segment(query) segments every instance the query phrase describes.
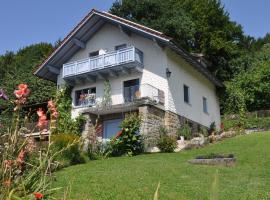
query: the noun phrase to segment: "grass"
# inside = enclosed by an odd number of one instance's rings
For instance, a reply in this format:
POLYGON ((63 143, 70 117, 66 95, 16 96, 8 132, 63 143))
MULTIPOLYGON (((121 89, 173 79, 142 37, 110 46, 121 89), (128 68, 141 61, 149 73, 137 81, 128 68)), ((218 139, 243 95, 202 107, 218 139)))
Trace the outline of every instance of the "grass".
POLYGON ((123 200, 146 200, 153 199, 159 183, 158 196, 159 200, 181 200, 192 199, 201 200, 208 199, 231 200, 235 199, 240 200, 252 199, 257 200, 270 199, 270 132, 235 137, 206 147, 201 149, 192 150, 168 154, 164 153, 152 154, 148 154, 132 157, 109 158, 105 160, 91 161, 85 164, 69 167, 62 170, 56 173, 56 180, 53 186, 62 187, 70 187, 70 199, 83 200, 89 199, 98 200, 120 199, 123 200), (187 160, 194 158, 199 155, 204 155, 209 153, 228 154, 233 153, 236 157, 237 161, 236 166, 231 168, 225 167, 205 166, 188 164, 187 160))

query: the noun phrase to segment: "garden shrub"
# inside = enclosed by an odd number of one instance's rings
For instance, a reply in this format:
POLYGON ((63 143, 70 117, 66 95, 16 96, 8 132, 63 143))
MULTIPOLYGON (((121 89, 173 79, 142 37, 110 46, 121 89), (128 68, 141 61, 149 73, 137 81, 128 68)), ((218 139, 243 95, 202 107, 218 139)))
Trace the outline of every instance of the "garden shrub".
POLYGON ((177 135, 178 137, 183 136, 186 140, 190 140, 192 138, 192 134, 190 126, 186 123, 182 125, 177 131, 177 135))
POLYGON ((80 137, 74 134, 56 134, 51 136, 52 146, 52 147, 54 150, 55 151, 60 151, 65 148, 67 148, 66 150, 62 151, 56 159, 60 164, 60 167, 65 167, 69 165, 79 164, 80 163, 84 163, 85 161, 85 159, 81 150, 81 146, 79 142, 80 141, 80 137), (76 141, 78 141, 77 143, 68 148, 67 147, 67 146, 76 141))
POLYGON ((177 142, 176 137, 172 136, 173 135, 168 135, 167 131, 164 127, 160 127, 160 138, 158 139, 157 146, 160 150, 162 152, 174 152, 174 150, 175 150, 177 146, 177 142))
POLYGON ((89 142, 89 143, 87 147, 87 154, 89 159, 92 160, 96 160, 101 159, 105 157, 106 157, 106 151, 108 147, 108 146, 107 142, 99 141, 100 140, 96 140, 89 142))
POLYGON ((120 128, 121 126, 122 130, 118 132, 117 136, 111 140, 108 146, 107 153, 109 155, 113 156, 130 155, 128 156, 136 155, 142 152, 143 150, 142 140, 142 136, 139 133, 140 126, 141 122, 141 118, 136 114, 130 114, 126 116, 126 117, 122 122, 120 128))

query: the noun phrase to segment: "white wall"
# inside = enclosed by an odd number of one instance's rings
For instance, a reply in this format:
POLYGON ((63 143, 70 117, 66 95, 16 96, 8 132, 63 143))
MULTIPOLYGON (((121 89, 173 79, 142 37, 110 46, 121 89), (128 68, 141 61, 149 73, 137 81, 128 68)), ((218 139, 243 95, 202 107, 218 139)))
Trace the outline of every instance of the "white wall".
MULTIPOLYGON (((167 58, 163 51, 156 43, 151 40, 147 39, 135 34, 128 35, 122 32, 118 27, 111 24, 105 24, 86 44, 86 48, 81 50, 74 54, 74 55, 68 62, 86 58, 89 56, 89 53, 97 50, 102 49, 109 51, 113 51, 115 46, 122 44, 126 44, 134 46, 143 52, 144 62, 144 66, 143 73, 139 74, 132 74, 129 76, 121 76, 117 79, 113 78, 110 79, 112 90, 112 94, 113 104, 116 104, 123 100, 122 93, 123 81, 128 80, 135 78, 140 78, 140 84, 149 84, 164 91, 165 93, 165 99, 167 94, 167 82, 165 72, 165 67, 167 62, 166 58, 167 58)), ((72 95, 74 99, 74 91, 80 89, 96 86, 97 96, 100 99, 103 95, 103 81, 98 81, 93 84, 89 83, 82 86, 75 86, 72 92, 72 95)), ((58 84, 63 84, 62 73, 62 69, 58 79, 58 84)), ((74 117, 77 116, 79 109, 74 109, 73 114, 74 117)), ((166 107, 168 107, 166 102, 166 107)))
POLYGON ((168 66, 171 72, 172 72, 171 76, 168 80, 168 87, 169 93, 168 98, 169 110, 173 112, 177 113, 185 117, 208 127, 214 120, 219 128, 220 120, 220 111, 218 98, 216 95, 216 89, 214 85, 200 73, 197 71, 178 55, 170 50, 167 51, 168 59, 168 66), (184 95, 183 86, 184 84, 188 86, 190 90, 190 104, 184 103, 184 95), (207 97, 208 114, 203 112, 203 97, 207 97))
MULTIPOLYGON (((122 32, 118 27, 111 24, 106 24, 86 43, 86 48, 79 51, 69 60, 69 62, 81 59, 87 58, 91 52, 101 49, 109 51, 113 51, 116 45, 124 44, 129 44, 134 46, 143 52, 144 62, 143 74, 133 74, 129 76, 122 76, 110 79, 113 104, 123 103, 122 91, 123 89, 123 81, 135 78, 140 78, 140 84, 149 84, 164 91, 165 95, 165 109, 179 114, 204 125, 208 127, 213 120, 218 124, 220 123, 219 104, 215 92, 215 88, 212 84, 177 55, 170 51, 163 49, 151 40, 147 39, 135 34, 128 35, 122 32), (185 104, 183 98, 183 84, 185 83, 190 87, 191 93, 191 105, 185 104), (208 100, 208 105, 209 115, 204 114, 202 109, 202 96, 205 96, 208 100), (166 74, 166 67, 169 67, 172 72, 171 78, 167 79, 166 74)), ((91 83, 80 86, 79 85, 75 86, 72 93, 72 97, 74 98, 74 91, 80 89, 92 87, 96 87, 97 97, 99 101, 103 95, 103 81, 98 81, 92 84, 91 83)), ((61 72, 58 78, 58 82, 59 84, 63 83, 61 72)), ((79 109, 73 109, 73 117, 77 116, 79 109)))

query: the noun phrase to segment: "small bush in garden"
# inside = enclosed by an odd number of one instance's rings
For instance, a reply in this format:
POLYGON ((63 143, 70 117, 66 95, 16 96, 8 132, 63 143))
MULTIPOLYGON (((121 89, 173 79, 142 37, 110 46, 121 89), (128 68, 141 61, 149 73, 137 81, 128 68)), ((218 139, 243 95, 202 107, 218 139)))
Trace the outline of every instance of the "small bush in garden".
POLYGON ((160 150, 162 152, 174 152, 174 150, 175 150, 177 146, 177 142, 176 137, 169 135, 168 136, 167 130, 163 127, 161 127, 160 130, 160 138, 158 139, 157 146, 160 150))
POLYGON ((177 133, 178 137, 183 136, 186 140, 190 140, 192 138, 192 134, 190 126, 186 123, 182 125, 177 131, 177 133))
POLYGON ((114 139, 112 139, 108 146, 107 153, 107 154, 112 156, 129 155, 129 156, 136 155, 142 152, 143 151, 142 138, 139 132, 141 122, 141 118, 136 114, 130 114, 122 121, 121 126, 122 130, 118 132, 118 133, 114 139))
POLYGON ((88 146, 87 147, 87 154, 89 159, 92 160, 102 159, 102 158, 106 157, 106 151, 108 147, 108 144, 105 142, 97 140, 89 142, 88 146))
POLYGON ((57 152, 57 151, 61 151, 62 149, 66 149, 60 153, 57 157, 56 159, 59 163, 60 161, 60 167, 64 167, 68 165, 71 165, 83 163, 85 162, 85 160, 83 156, 81 151, 81 147, 79 143, 75 143, 77 144, 70 146, 68 149, 67 147, 75 141, 79 141, 80 139, 80 137, 76 135, 72 134, 55 134, 57 135, 52 135, 51 139, 52 143, 52 149, 57 152))

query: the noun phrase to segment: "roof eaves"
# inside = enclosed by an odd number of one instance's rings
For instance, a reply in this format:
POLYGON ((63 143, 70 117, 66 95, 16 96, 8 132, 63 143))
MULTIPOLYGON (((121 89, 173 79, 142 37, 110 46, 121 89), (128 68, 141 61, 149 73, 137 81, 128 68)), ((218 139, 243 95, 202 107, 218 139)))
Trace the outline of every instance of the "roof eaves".
POLYGON ((212 82, 215 86, 220 87, 224 87, 223 83, 216 78, 210 71, 196 60, 187 52, 172 41, 171 40, 169 44, 168 44, 171 49, 175 51, 179 54, 188 62, 198 71, 204 75, 208 80, 212 82))

